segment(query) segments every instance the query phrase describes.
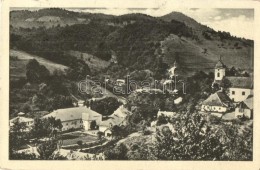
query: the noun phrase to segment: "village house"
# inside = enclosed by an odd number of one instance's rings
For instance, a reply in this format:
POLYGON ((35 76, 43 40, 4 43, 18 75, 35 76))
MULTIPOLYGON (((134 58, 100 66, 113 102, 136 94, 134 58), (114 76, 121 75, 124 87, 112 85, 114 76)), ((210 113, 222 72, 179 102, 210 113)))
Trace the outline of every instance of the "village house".
POLYGON ((22 115, 25 115, 25 113, 21 112, 17 114, 19 115, 18 116, 10 120, 9 119, 9 123, 10 127, 13 127, 16 122, 21 123, 23 123, 25 125, 25 129, 22 130, 26 132, 27 132, 31 130, 33 125, 34 125, 34 119, 25 117, 22 115))
POLYGON ((157 114, 157 119, 159 116, 163 116, 161 115, 168 117, 174 117, 176 114, 176 112, 167 111, 163 111, 159 110, 157 114))
POLYGON ((207 99, 202 102, 201 111, 204 112, 208 112, 219 117, 220 117, 225 113, 229 111, 234 107, 231 100, 230 99, 223 91, 219 91, 215 93, 210 95, 207 99))
POLYGON ((117 79, 116 81, 116 85, 119 86, 121 86, 125 85, 125 80, 123 79, 117 79))
POLYGON ((122 106, 124 105, 121 105, 118 109, 114 111, 114 113, 109 116, 109 118, 101 122, 99 126, 99 131, 104 133, 105 136, 108 137, 112 135, 111 128, 116 125, 119 126, 124 125, 126 116, 130 113, 127 109, 122 106))
POLYGON ((85 107, 72 107, 74 108, 70 108, 60 109, 56 110, 47 115, 46 114, 43 118, 53 117, 56 119, 60 119, 63 127, 62 126, 62 131, 68 130, 71 129, 78 129, 91 130, 91 123, 98 125, 101 123, 102 119, 102 115, 94 111, 89 108, 85 107))
POLYGON ((253 116, 253 96, 249 96, 246 100, 243 101, 238 104, 235 110, 235 117, 239 118, 243 117, 243 116, 251 119, 253 116))
POLYGON ((229 81, 231 83, 231 87, 229 89, 229 96, 231 100, 235 102, 239 102, 243 101, 247 99, 249 95, 253 95, 253 82, 252 78, 248 77, 226 77, 225 79, 229 81))
POLYGON ((175 76, 177 76, 178 65, 175 59, 174 66, 168 70, 169 73, 169 77, 172 78, 175 76))

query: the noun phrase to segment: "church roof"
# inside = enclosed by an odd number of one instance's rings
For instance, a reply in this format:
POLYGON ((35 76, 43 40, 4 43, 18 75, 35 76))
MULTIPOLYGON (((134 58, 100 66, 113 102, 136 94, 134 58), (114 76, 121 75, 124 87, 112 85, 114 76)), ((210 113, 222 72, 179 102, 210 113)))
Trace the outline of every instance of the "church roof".
POLYGON ((203 105, 216 106, 223 106, 227 107, 232 103, 230 99, 224 92, 219 91, 215 93, 210 95, 207 99, 202 102, 203 105))
POLYGON ((217 62, 217 63, 215 67, 216 68, 225 68, 226 67, 223 63, 221 59, 217 62))
POLYGON ((253 87, 253 79, 250 77, 225 77, 225 79, 226 79, 231 83, 231 87, 236 88, 252 89, 253 87))

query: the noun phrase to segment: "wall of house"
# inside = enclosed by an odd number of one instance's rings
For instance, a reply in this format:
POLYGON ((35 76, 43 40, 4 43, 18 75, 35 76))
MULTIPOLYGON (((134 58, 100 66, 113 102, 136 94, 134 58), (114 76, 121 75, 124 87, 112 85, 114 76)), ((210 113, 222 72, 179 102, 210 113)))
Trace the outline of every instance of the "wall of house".
POLYGON ((222 80, 225 75, 225 69, 223 68, 219 69, 215 69, 215 80, 222 80), (219 76, 218 77, 218 75, 219 75, 219 76))
POLYGON ((236 108, 235 111, 235 117, 242 116, 240 117, 244 116, 248 118, 252 118, 252 110, 248 109, 244 109, 236 108))
POLYGON ((228 111, 228 108, 223 106, 214 106, 202 105, 201 110, 201 111, 216 112, 224 113, 228 111))
POLYGON ((211 115, 218 117, 222 117, 224 115, 221 113, 213 113, 215 112, 211 113, 211 115))
POLYGON ((163 115, 167 117, 171 117, 175 115, 177 113, 173 112, 162 111, 158 111, 157 116, 158 117, 163 115))
POLYGON ((235 116, 236 118, 241 117, 242 117, 244 113, 241 111, 240 112, 241 109, 240 108, 236 108, 235 111, 235 116))
POLYGON ((244 114, 244 116, 248 118, 252 118, 252 110, 248 109, 245 109, 244 114))
POLYGON ((248 89, 236 88, 230 88, 229 91, 229 95, 230 99, 234 101, 235 102, 239 102, 244 101, 247 97, 253 93, 252 89, 248 89), (243 93, 244 91, 244 95, 243 93))
POLYGON ((111 130, 106 130, 104 134, 105 134, 106 137, 110 137, 112 134, 111 130))
POLYGON ((74 128, 75 129, 79 128, 83 128, 83 123, 81 119, 80 120, 76 120, 66 121, 62 122, 62 127, 63 125, 62 130, 63 131, 68 130, 74 128))
POLYGON ((90 124, 90 123, 92 123, 87 120, 83 120, 83 124, 84 130, 90 130, 90 124))
POLYGON ((96 116, 96 121, 97 125, 100 125, 102 121, 102 115, 101 115, 97 117, 96 116))
POLYGON ((106 129, 107 131, 108 127, 104 126, 99 126, 99 131, 104 133, 106 129))

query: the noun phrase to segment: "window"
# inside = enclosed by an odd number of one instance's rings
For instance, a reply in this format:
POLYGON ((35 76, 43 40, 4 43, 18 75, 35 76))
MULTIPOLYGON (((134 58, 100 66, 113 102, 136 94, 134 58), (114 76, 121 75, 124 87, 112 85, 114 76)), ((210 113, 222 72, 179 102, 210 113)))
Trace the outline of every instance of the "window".
POLYGON ((242 91, 242 95, 245 95, 245 93, 246 92, 242 91))
POLYGON ((217 73, 217 77, 220 77, 220 73, 217 73))
POLYGON ((68 123, 65 124, 68 125, 68 123))
POLYGON ((219 107, 219 110, 221 110, 221 107, 219 107))
POLYGON ((232 91, 232 95, 236 94, 235 93, 235 91, 232 91))

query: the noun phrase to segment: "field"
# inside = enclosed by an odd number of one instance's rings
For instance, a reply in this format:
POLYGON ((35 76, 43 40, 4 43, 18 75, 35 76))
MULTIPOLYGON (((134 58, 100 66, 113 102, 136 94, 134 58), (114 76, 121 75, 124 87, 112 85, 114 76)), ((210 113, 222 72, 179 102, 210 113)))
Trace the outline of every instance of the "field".
POLYGON ((10 75, 11 79, 16 79, 20 77, 25 77, 26 75, 26 65, 30 59, 36 59, 39 63, 43 65, 52 73, 56 69, 64 71, 67 67, 63 65, 54 63, 55 62, 50 61, 35 55, 32 55, 22 51, 10 49, 10 75))
POLYGON ((71 55, 80 59, 82 59, 87 63, 91 70, 92 71, 97 71, 102 70, 108 67, 110 63, 107 61, 101 59, 97 57, 86 53, 82 53, 77 51, 72 51, 72 50, 68 53, 71 55))
POLYGON ((63 142, 63 146, 72 145, 77 144, 78 141, 82 141, 84 143, 90 143, 96 141, 97 141, 97 137, 95 136, 94 136, 80 132, 72 132, 70 133, 69 133, 62 135, 63 142))
POLYGON ((214 71, 215 64, 216 64, 220 56, 221 56, 224 63, 230 68, 233 66, 237 68, 244 69, 249 72, 253 72, 253 49, 247 45, 241 42, 233 40, 225 40, 221 41, 213 39, 211 40, 204 40, 201 42, 197 42, 189 38, 181 37, 181 38, 175 35, 171 34, 171 35, 167 37, 164 41, 161 41, 161 48, 165 56, 164 61, 172 66, 176 58, 178 58, 180 66, 183 67, 190 73, 194 72, 198 70, 202 70, 206 72, 214 71))

